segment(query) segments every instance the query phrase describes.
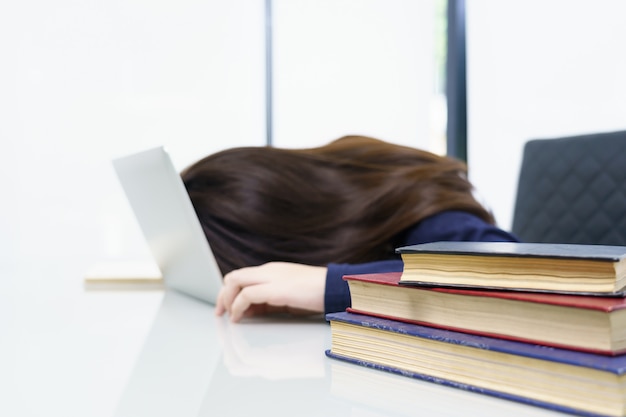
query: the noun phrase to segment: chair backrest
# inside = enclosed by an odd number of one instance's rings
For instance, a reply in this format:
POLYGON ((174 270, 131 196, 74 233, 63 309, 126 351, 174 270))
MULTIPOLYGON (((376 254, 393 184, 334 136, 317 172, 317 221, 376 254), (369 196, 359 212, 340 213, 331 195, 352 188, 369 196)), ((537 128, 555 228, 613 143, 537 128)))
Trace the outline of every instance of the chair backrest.
POLYGON ((614 245, 626 245, 626 131, 620 131, 550 139, 533 139, 525 144, 519 178, 513 218, 512 230, 522 241, 533 242, 599 244, 614 245))

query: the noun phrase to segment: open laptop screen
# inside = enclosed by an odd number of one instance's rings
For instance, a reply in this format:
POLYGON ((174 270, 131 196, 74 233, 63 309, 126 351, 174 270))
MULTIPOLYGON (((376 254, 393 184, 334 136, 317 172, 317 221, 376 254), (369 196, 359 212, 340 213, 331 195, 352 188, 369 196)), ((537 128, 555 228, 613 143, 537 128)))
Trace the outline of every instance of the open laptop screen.
POLYGON ((222 276, 180 176, 174 167, 169 155, 162 146, 112 160, 114 168, 154 258, 160 269, 166 286, 215 305, 222 283, 222 276))

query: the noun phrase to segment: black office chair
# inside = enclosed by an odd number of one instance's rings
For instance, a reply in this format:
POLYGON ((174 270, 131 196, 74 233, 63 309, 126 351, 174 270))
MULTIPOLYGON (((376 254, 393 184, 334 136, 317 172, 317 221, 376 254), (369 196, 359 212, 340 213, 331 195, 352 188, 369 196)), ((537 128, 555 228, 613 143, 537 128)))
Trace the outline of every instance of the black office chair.
POLYGON ((512 226, 512 231, 524 242, 574 243, 617 245, 626 245, 626 131, 619 131, 551 139, 533 139, 525 144, 520 172, 512 226))

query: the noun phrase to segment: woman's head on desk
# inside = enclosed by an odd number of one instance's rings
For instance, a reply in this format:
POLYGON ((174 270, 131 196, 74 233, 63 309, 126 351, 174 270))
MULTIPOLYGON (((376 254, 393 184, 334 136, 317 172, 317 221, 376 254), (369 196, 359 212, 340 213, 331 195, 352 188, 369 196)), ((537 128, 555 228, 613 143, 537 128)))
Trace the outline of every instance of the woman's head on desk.
POLYGON ((322 266, 331 262, 359 263, 393 258, 395 245, 403 231, 427 217, 446 210, 460 210, 472 213, 492 224, 494 218, 473 196, 473 188, 466 177, 466 165, 459 160, 362 136, 345 136, 322 147, 303 149, 287 149, 271 147, 244 147, 228 149, 205 157, 184 170, 181 174, 197 214, 223 274, 242 267, 260 265, 274 260, 322 266))

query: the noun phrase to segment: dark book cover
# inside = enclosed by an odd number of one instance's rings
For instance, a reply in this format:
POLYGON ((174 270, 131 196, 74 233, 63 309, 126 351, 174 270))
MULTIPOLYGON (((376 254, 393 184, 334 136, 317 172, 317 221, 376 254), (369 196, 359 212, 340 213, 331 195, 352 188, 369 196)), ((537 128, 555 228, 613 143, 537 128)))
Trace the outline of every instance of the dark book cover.
POLYGON ((626 246, 591 245, 581 244, 530 243, 510 242, 472 242, 443 241, 398 247, 395 253, 404 254, 415 254, 420 253, 443 254, 493 256, 526 257, 540 257, 574 259, 583 259, 613 262, 617 262, 626 259, 626 246))
POLYGON ((572 294, 611 297, 626 297, 626 246, 504 242, 455 242, 443 241, 400 247, 396 249, 405 263, 405 273, 399 284, 428 287, 475 288, 499 290, 572 294), (516 258, 516 263, 503 262, 501 266, 492 266, 476 274, 485 281, 477 284, 463 272, 458 272, 454 282, 447 279, 433 279, 420 274, 420 255, 431 255, 426 268, 436 270, 438 266, 433 266, 433 257, 441 257, 441 263, 446 263, 446 256, 455 257, 455 262, 459 263, 462 257, 484 260, 488 265, 487 259, 492 260, 499 258, 516 258), (558 282, 540 279, 542 275, 551 275, 551 270, 536 269, 535 259, 541 259, 544 263, 548 260, 557 272, 562 266, 568 273, 558 282), (600 286, 593 278, 588 283, 583 280, 589 276, 577 268, 573 269, 571 262, 582 262, 591 271, 596 271, 603 282, 600 286), (513 276, 522 276, 527 273, 535 277, 526 285, 514 285, 508 280, 498 276, 497 271, 513 276), (415 267, 406 268, 407 262, 411 256, 415 256, 415 267), (528 259, 528 263, 518 261, 528 259), (578 275, 572 275, 575 270, 578 275))

